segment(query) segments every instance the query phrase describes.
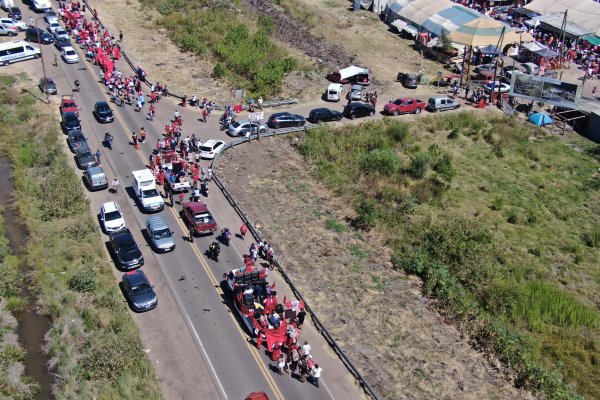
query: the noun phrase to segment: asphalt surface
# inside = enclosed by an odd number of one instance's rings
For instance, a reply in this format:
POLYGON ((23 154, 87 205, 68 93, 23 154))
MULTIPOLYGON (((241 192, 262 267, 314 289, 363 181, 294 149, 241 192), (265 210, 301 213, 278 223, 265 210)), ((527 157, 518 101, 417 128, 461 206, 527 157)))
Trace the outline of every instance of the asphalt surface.
MULTIPOLYGON (((75 78, 81 82, 81 91, 73 94, 79 106, 82 129, 93 152, 99 148, 102 154, 101 161, 109 182, 117 175, 121 183, 121 191, 116 195, 103 191, 88 194, 94 215, 104 201, 116 200, 125 213, 126 221, 142 250, 146 263, 143 269, 154 285, 159 298, 159 306, 154 310, 141 314, 131 313, 139 327, 149 356, 155 365, 158 378, 167 398, 216 398, 241 399, 253 391, 265 391, 271 399, 306 399, 363 398, 362 391, 316 331, 307 323, 299 339, 310 339, 316 360, 324 369, 320 389, 287 376, 280 377, 271 367, 272 363, 263 350, 257 350, 224 297, 220 285, 223 273, 242 265, 241 254, 245 253, 252 239, 234 239, 231 247, 223 246, 218 264, 203 255, 215 236, 197 237, 191 244, 179 213, 181 207, 177 201, 173 208, 166 206, 162 214, 175 234, 176 248, 174 252, 159 255, 154 253, 146 240, 144 228, 147 215, 141 212, 131 192, 131 171, 146 168, 151 151, 177 106, 172 99, 161 100, 157 106, 156 122, 149 121, 146 114, 148 107, 142 112, 135 112, 131 106, 119 107, 111 103, 115 116, 115 123, 99 124, 91 114, 95 101, 108 100, 105 87, 98 82, 98 68, 84 58, 79 48, 80 63, 68 65, 62 61, 58 50, 52 45, 42 45, 46 74, 56 79, 59 94, 52 97, 52 106, 57 107, 61 94, 71 94, 75 78), (138 131, 145 126, 147 140, 138 151, 129 143, 130 133, 138 131), (100 143, 107 130, 114 136, 113 150, 102 147, 100 143), (53 65, 55 53, 58 57, 58 65, 53 65)), ((231 139, 217 128, 218 113, 214 113, 206 124, 198 121, 199 111, 179 108, 183 115, 185 135, 194 133, 203 140, 210 138, 231 139)), ((220 227, 228 226, 236 233, 241 222, 214 184, 210 184, 210 198, 205 199, 220 227)), ((14 64, 4 69, 6 73, 27 72, 36 82, 42 74, 41 61, 32 60, 14 64)), ((24 22, 32 15, 35 19, 40 16, 21 4, 24 22)), ((132 73, 123 60, 116 64, 126 76, 132 73)), ((279 278, 277 290, 283 292, 283 281, 279 278)), ((43 102, 44 96, 39 93, 32 93, 43 102)), ((203 165, 206 169, 211 161, 204 161, 203 165)), ((25 39, 23 34, 11 39, 25 39)), ((115 277, 123 273, 115 269, 115 277)), ((46 25, 40 18, 39 27, 46 25)))

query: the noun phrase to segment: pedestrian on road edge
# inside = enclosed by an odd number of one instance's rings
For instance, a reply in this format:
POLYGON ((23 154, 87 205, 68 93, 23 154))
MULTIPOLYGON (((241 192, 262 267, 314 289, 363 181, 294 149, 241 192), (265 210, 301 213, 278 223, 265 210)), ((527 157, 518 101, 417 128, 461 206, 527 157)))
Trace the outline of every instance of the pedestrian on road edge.
POLYGON ((322 371, 322 367, 321 369, 318 364, 315 364, 311 371, 311 379, 314 385, 318 388, 319 388, 319 380, 321 376, 322 371))
POLYGON ((240 232, 242 240, 244 240, 247 232, 247 227, 245 223, 242 223, 241 227, 240 228, 240 232))
POLYGON ((95 154, 96 160, 98 165, 101 165, 101 154, 99 149, 98 148, 95 154))

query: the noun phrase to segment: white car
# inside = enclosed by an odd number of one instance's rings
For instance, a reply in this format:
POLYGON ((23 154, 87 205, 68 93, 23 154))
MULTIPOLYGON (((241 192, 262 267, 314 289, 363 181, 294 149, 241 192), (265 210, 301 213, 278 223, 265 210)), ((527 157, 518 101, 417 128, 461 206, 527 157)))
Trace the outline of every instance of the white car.
POLYGON ((218 154, 223 150, 225 143, 224 141, 211 139, 202 144, 199 149, 201 158, 208 159, 214 159, 217 154, 218 154))
POLYGON ((23 31, 27 29, 27 25, 25 22, 14 20, 10 18, 2 17, 4 18, 0 18, 0 24, 1 24, 7 27, 16 27, 19 31, 23 31))
MULTIPOLYGON (((482 64, 475 67, 475 72, 492 72, 496 69, 495 64, 482 64)), ((501 67, 498 67, 498 71, 500 72, 502 71, 501 67)))
MULTIPOLYGON (((510 91, 510 85, 502 82, 496 81, 494 85, 494 92, 507 93, 510 91)), ((491 92, 492 88, 492 84, 491 82, 484 85, 484 90, 487 92, 491 92)))
POLYGON ((102 204, 100 212, 100 218, 102 222, 104 228, 107 233, 118 231, 125 228, 125 221, 122 213, 117 203, 113 201, 102 204))
POLYGON ((73 47, 69 46, 64 46, 66 47, 62 47, 62 57, 65 62, 69 64, 73 63, 77 63, 79 62, 79 58, 77 53, 73 47))
POLYGON ((53 11, 50 12, 47 12, 45 15, 44 20, 49 24, 53 22, 59 23, 59 18, 57 14, 53 11))
POLYGON ((64 28, 60 27, 61 28, 57 28, 54 32, 54 36, 55 40, 68 39, 69 39, 69 35, 64 28))
POLYGON ((48 24, 48 30, 51 34, 55 34, 54 33, 57 29, 62 28, 62 27, 58 21, 53 21, 48 24))

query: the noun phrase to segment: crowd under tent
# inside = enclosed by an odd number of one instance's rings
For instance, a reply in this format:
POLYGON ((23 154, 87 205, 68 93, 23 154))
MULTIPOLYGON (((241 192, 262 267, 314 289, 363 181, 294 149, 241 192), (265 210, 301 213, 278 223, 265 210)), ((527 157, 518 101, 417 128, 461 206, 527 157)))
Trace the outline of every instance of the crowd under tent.
MULTIPOLYGON (((538 16, 526 22, 527 25, 536 27, 538 26, 545 30, 556 33, 561 33, 565 16, 557 15, 541 15, 543 16, 538 16)), ((568 17, 565 26, 565 36, 570 39, 577 39, 594 32, 592 30, 588 30, 569 21, 568 17)))

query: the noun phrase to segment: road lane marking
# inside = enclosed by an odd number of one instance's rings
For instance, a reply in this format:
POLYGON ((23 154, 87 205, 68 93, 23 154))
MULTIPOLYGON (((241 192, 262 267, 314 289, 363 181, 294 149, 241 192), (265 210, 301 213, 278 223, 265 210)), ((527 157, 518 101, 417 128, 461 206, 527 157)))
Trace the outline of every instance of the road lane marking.
MULTIPOLYGON (((242 330, 238 321, 233 314, 234 310, 229 310, 228 314, 233 321, 238 331, 244 340, 251 354, 265 378, 272 391, 278 399, 284 400, 285 398, 266 367, 265 363, 259 358, 259 350, 254 347, 247 339, 247 334, 242 330)), ((195 243, 191 243, 191 247, 199 261, 203 269, 209 278, 219 296, 220 285, 206 261, 195 243)), ((86 68, 91 74, 107 102, 111 103, 110 99, 99 81, 99 77, 94 70, 90 67, 89 63, 84 61, 86 68)), ((227 399, 227 396, 212 364, 207 356, 207 360, 215 379, 218 383, 224 397, 227 399)), ((169 207, 182 231, 184 234, 188 231, 177 213, 173 207, 169 207)), ((127 125, 117 109, 114 113, 124 132, 127 132, 127 125)), ((141 151, 135 151, 145 166, 146 165, 144 156, 141 151)), ((180 309, 189 321, 189 316, 180 303, 180 309)), ((191 327, 195 337, 199 340, 199 336, 193 325, 191 327)), ((203 344, 200 340, 197 344, 204 353, 205 351, 203 344)), ((82 54, 80 47, 76 46, 78 53, 82 54)), ((180 302, 177 295, 173 293, 174 297, 180 302)), ((165 275, 167 282, 171 280, 165 275)), ((125 133, 127 139, 129 136, 125 133)), ((83 54, 85 60, 87 60, 83 54)))

